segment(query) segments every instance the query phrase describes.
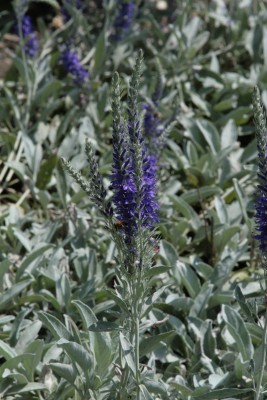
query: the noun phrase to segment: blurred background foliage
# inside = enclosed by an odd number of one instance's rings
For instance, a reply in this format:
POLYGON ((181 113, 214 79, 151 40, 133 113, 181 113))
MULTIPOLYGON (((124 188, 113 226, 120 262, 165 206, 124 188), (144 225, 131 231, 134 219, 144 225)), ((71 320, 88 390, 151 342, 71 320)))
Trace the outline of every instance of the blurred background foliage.
POLYGON ((261 316, 264 309, 262 281, 263 275, 253 234, 254 199, 257 183, 257 157, 252 110, 252 90, 255 83, 261 88, 263 103, 267 105, 267 6, 265 1, 198 0, 138 1, 131 29, 118 41, 111 40, 116 9, 116 1, 84 1, 81 10, 68 3, 69 20, 64 20, 61 1, 30 1, 27 9, 39 42, 38 56, 23 58, 21 39, 14 31, 15 18, 13 3, 0 5, 0 231, 0 311, 0 377, 0 393, 10 399, 73 399, 74 391, 70 369, 71 349, 63 342, 56 345, 61 338, 79 343, 97 341, 92 359, 98 366, 98 381, 91 383, 90 390, 99 390, 104 400, 115 371, 111 363, 116 348, 115 332, 107 332, 97 339, 82 320, 81 302, 91 308, 96 319, 115 322, 117 306, 105 289, 113 287, 116 276, 115 248, 96 209, 63 170, 58 158, 63 156, 86 175, 86 161, 83 155, 84 138, 88 137, 94 144, 106 187, 109 183, 112 162, 110 89, 113 72, 118 71, 122 79, 122 99, 126 99, 126 87, 138 48, 144 50, 145 64, 142 78, 141 103, 150 103, 159 74, 164 88, 154 112, 159 125, 165 128, 165 144, 160 156, 158 191, 160 206, 160 222, 157 228, 159 251, 154 257, 158 272, 151 280, 151 291, 165 287, 142 323, 141 361, 148 370, 155 370, 162 383, 153 386, 153 375, 146 385, 153 399, 185 399, 252 398, 253 371, 258 369, 250 360, 261 351, 261 316), (76 51, 90 76, 89 85, 78 85, 64 69, 60 54, 67 42, 76 51), (100 349, 106 349, 107 360, 100 349))

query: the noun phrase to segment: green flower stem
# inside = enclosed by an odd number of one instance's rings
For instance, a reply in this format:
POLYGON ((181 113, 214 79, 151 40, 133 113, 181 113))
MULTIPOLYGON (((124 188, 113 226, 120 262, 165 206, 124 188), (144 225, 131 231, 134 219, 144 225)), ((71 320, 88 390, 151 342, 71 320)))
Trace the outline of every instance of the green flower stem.
POLYGON ((260 375, 257 384, 256 392, 255 396, 255 400, 261 400, 262 396, 262 390, 261 385, 262 387, 262 381, 265 367, 266 361, 267 341, 267 310, 266 308, 265 317, 264 327, 263 338, 263 343, 262 356, 260 364, 260 375))
POLYGON ((134 350, 135 357, 136 375, 135 380, 136 378, 136 400, 140 400, 140 390, 139 386, 140 382, 139 360, 139 326, 140 320, 138 316, 135 321, 135 352, 134 350))
POLYGON ((141 315, 141 311, 139 306, 140 302, 140 301, 138 290, 139 286, 140 288, 141 278, 141 270, 138 269, 136 272, 137 272, 137 279, 134 280, 134 293, 135 297, 134 302, 134 306, 133 322, 135 330, 134 333, 135 338, 134 343, 134 352, 135 362, 136 374, 135 378, 136 382, 136 400, 140 400, 140 390, 139 386, 140 382, 139 356, 139 330, 141 315))
MULTIPOLYGON (((124 400, 124 394, 129 384, 130 380, 135 382, 136 391, 136 395, 135 399, 140 400, 141 393, 140 392, 140 377, 139 354, 139 332, 141 316, 141 304, 140 287, 142 280, 142 272, 140 269, 136 269, 133 275, 127 277, 128 285, 124 287, 124 297, 128 304, 131 311, 130 315, 126 322, 125 327, 128 333, 128 339, 132 346, 133 350, 133 357, 135 368, 135 375, 126 362, 125 363, 124 368, 121 364, 122 374, 120 384, 121 389, 117 399, 124 400)), ((121 358, 122 360, 123 354, 122 349, 120 349, 121 358)))
MULTIPOLYGON (((127 383, 129 375, 129 368, 126 362, 125 366, 126 367, 122 369, 122 374, 121 378, 120 387, 122 388, 122 392, 123 390, 127 385, 127 383)), ((122 359, 123 356, 121 346, 120 347, 120 358, 122 359)), ((121 399, 121 395, 119 398, 121 399)))

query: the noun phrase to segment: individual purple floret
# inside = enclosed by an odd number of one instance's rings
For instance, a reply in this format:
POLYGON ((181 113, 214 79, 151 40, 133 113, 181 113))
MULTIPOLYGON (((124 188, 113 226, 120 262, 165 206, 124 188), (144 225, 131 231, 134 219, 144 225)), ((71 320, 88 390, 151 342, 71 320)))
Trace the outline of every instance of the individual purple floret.
MULTIPOLYGON (((37 54, 38 50, 38 40, 33 28, 31 19, 28 15, 24 15, 21 20, 21 33, 23 37, 25 43, 23 48, 25 52, 29 57, 33 57, 37 54)), ((19 30, 17 27, 17 32, 19 32, 19 30)))
POLYGON ((61 56, 61 60, 66 71, 70 73, 73 77, 74 78, 74 82, 78 84, 82 84, 86 82, 86 81, 89 77, 89 73, 81 64, 78 54, 67 49, 62 52, 61 56))
POLYGON ((112 36, 113 39, 118 41, 122 39, 124 34, 126 34, 130 29, 132 25, 134 17, 136 4, 134 3, 136 2, 130 1, 120 0, 118 6, 118 12, 113 25, 114 31, 114 32, 112 36))

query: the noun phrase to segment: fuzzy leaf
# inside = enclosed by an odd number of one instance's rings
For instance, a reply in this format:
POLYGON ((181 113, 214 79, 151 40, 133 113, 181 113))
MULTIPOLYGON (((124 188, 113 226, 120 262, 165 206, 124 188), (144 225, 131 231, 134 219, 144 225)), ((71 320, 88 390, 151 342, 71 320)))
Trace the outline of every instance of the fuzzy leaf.
POLYGON ((8 305, 13 301, 14 302, 16 298, 16 296, 26 288, 32 281, 32 279, 27 279, 15 284, 9 289, 4 292, 0 298, 0 311, 8 309, 8 305))
POLYGON ((104 291, 110 299, 114 300, 114 301, 117 305, 122 310, 127 314, 129 314, 129 312, 128 308, 126 304, 115 292, 108 289, 104 291))
POLYGON ((191 316, 198 317, 202 319, 206 318, 206 310, 208 307, 208 303, 212 293, 213 289, 214 286, 208 282, 205 282, 200 291, 195 298, 193 306, 191 307, 189 315, 191 316))
POLYGON ((12 348, 6 343, 1 340, 0 341, 0 352, 1 356, 5 358, 7 360, 14 358, 17 354, 15 350, 12 348))
POLYGON ((121 329, 119 325, 118 324, 106 321, 97 321, 97 322, 89 326, 88 329, 89 331, 98 332, 107 332, 121 329))
POLYGON ((72 304, 74 304, 78 311, 82 319, 84 325, 84 329, 87 329, 92 325, 98 321, 94 313, 90 308, 90 307, 85 304, 79 300, 74 300, 73 299, 72 304))
POLYGON ((236 343, 238 349, 241 354, 244 361, 249 361, 253 356, 253 348, 250 335, 246 327, 244 322, 236 310, 226 305, 223 305, 222 310, 222 316, 226 323, 230 333, 233 337, 236 343))
POLYGON ((56 318, 56 317, 45 312, 39 312, 38 314, 40 319, 43 323, 49 330, 55 338, 56 339, 58 340, 62 338, 69 340, 71 339, 71 334, 63 324, 63 323, 56 318))
POLYGON ((133 357, 133 350, 132 346, 126 337, 121 332, 119 336, 119 337, 121 345, 123 351, 123 355, 128 366, 132 371, 135 376, 136 374, 136 368, 133 357))
POLYGON ((218 151, 219 151, 221 146, 220 143, 220 139, 219 134, 216 128, 213 124, 208 121, 204 119, 199 119, 198 121, 197 119, 197 124, 205 139, 210 147, 213 154, 216 155, 218 151))
POLYGON ((212 392, 206 393, 203 395, 194 395, 194 391, 191 395, 193 399, 203 400, 207 399, 209 400, 226 399, 230 397, 235 396, 242 395, 251 392, 251 396, 253 391, 251 388, 243 389, 230 388, 228 389, 223 389, 213 390, 212 392))
POLYGON ((139 386, 141 394, 143 395, 142 400, 153 400, 153 398, 147 389, 145 385, 141 384, 139 386))
POLYGON ((16 384, 11 386, 13 387, 9 389, 5 392, 5 396, 18 395, 18 394, 30 392, 38 390, 48 390, 47 386, 45 384, 32 382, 25 385, 21 384, 16 384))
POLYGON ((33 261, 34 261, 39 257, 43 257, 44 253, 48 250, 52 248, 54 246, 51 244, 44 244, 46 245, 42 245, 38 248, 25 257, 16 273, 16 281, 18 281, 21 277, 27 270, 27 269, 33 261))
POLYGON ((153 351, 159 346, 160 342, 164 341, 175 333, 175 331, 173 330, 171 331, 162 333, 155 336, 152 336, 146 339, 142 340, 140 344, 139 351, 140 357, 142 357, 149 354, 149 353, 153 351))
POLYGON ((74 383, 78 375, 77 370, 75 370, 72 364, 53 363, 49 363, 49 367, 59 376, 63 378, 68 382, 72 384, 74 383))
POLYGON ((64 339, 60 339, 57 343, 59 347, 62 347, 66 352, 69 356, 72 362, 75 362, 81 367, 84 372, 94 370, 94 362, 93 358, 90 354, 84 347, 77 343, 68 341, 64 339))
POLYGON ((235 290, 235 298, 238 302, 242 310, 247 318, 253 323, 255 322, 255 317, 253 317, 253 314, 251 309, 247 303, 245 296, 243 294, 241 289, 239 285, 236 285, 235 290))
POLYGON ((11 264, 11 262, 10 261, 6 259, 7 260, 2 261, 0 264, 0 284, 2 284, 2 281, 4 276, 7 271, 8 273, 9 267, 11 264))

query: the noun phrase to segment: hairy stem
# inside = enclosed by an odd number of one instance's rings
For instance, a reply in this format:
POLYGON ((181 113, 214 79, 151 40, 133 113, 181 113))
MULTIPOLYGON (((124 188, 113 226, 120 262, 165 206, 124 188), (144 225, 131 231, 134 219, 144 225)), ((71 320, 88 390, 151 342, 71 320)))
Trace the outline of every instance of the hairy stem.
POLYGON ((140 319, 141 319, 139 303, 140 301, 138 290, 140 286, 141 276, 141 270, 137 269, 135 278, 133 281, 133 286, 134 300, 133 304, 134 306, 132 318, 132 326, 134 329, 134 357, 136 372, 135 380, 136 382, 136 400, 140 400, 140 390, 139 386, 140 382, 139 356, 139 333, 140 319))
POLYGON ((262 387, 262 381, 265 367, 266 361, 267 341, 267 309, 266 307, 265 318, 264 327, 262 345, 263 345, 261 358, 260 367, 260 373, 256 389, 255 400, 261 400, 262 396, 262 390, 261 385, 262 387))

